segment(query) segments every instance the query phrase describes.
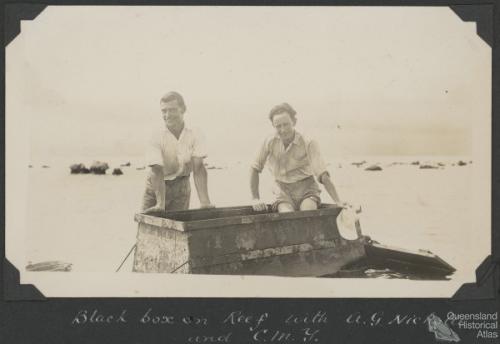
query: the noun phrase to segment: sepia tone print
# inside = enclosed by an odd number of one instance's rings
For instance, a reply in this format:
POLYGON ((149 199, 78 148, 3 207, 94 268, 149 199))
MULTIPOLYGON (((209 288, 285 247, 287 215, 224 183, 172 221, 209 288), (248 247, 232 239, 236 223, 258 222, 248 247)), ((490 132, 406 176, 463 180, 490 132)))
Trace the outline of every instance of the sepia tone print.
POLYGON ((35 20, 22 22, 21 34, 6 47, 6 256, 20 270, 23 283, 32 283, 47 296, 298 296, 306 297, 371 296, 450 296, 462 283, 474 281, 474 270, 490 251, 491 48, 476 34, 475 22, 464 22, 447 7, 341 7, 84 7, 48 6, 35 20), (101 289, 96 281, 106 281, 108 287, 101 289), (86 289, 78 284, 88 280, 86 289))

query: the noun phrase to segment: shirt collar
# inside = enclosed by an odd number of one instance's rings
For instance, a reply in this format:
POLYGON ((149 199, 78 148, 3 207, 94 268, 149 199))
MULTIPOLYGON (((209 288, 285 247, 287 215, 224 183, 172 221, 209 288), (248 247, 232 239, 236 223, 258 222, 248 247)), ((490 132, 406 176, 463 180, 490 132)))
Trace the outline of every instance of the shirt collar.
MULTIPOLYGON (((187 128, 185 122, 182 130, 179 136, 178 140, 180 141, 181 139, 189 129, 187 128)), ((165 131, 170 135, 177 139, 173 133, 171 132, 169 128, 165 126, 165 131)))
MULTIPOLYGON (((293 141, 290 143, 294 144, 298 144, 300 143, 301 135, 299 132, 295 131, 295 133, 293 141)), ((281 139, 279 135, 279 134, 276 133, 275 136, 276 139, 280 141, 281 141, 281 139)))

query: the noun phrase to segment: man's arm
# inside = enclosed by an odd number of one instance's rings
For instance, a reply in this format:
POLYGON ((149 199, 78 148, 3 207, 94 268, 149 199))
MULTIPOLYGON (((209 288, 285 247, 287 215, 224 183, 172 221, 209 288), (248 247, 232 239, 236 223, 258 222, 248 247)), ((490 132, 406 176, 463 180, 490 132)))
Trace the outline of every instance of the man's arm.
POLYGON ((341 201, 339 197, 335 187, 332 182, 324 161, 321 156, 318 144, 313 140, 309 142, 307 147, 308 151, 308 156, 313 172, 317 178, 320 183, 323 184, 327 192, 335 203, 340 206, 345 206, 345 203, 341 201))
POLYGON ((203 158, 199 157, 193 157, 193 178, 200 202, 200 206, 203 208, 213 207, 210 202, 208 191, 208 177, 206 169, 203 163, 203 158))
POLYGON ((250 185, 252 200, 252 206, 255 211, 263 211, 267 210, 267 205, 260 200, 259 189, 259 175, 263 168, 267 160, 269 153, 269 141, 265 140, 258 151, 257 156, 250 168, 250 185))
POLYGON ((260 199, 259 190, 259 173, 256 169, 252 168, 250 170, 250 184, 252 199, 260 199))
POLYGON ((332 182, 330 176, 328 172, 324 172, 320 177, 320 181, 324 186, 326 190, 332 199, 337 204, 341 202, 335 187, 332 182))
POLYGON ((260 202, 259 187, 259 173, 256 169, 252 167, 250 173, 250 187, 252 196, 253 204, 252 206, 255 211, 262 211, 267 210, 267 208, 266 204, 261 201, 260 202))
POLYGON ((165 184, 164 180, 163 167, 160 165, 151 165, 151 184, 155 194, 156 201, 156 205, 142 211, 147 214, 148 213, 156 212, 165 210, 165 184))
POLYGON ((324 186, 327 192, 335 203, 340 206, 344 206, 344 204, 340 199, 337 192, 335 187, 332 182, 330 176, 328 172, 324 172, 320 177, 320 181, 324 186))

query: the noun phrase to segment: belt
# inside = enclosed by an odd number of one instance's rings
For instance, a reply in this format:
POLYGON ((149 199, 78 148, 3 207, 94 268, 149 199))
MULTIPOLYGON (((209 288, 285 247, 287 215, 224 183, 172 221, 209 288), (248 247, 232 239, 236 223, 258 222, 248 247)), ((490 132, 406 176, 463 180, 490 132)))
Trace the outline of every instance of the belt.
POLYGON ((189 175, 185 175, 181 176, 177 176, 175 179, 171 180, 165 180, 165 183, 171 183, 179 181, 186 179, 187 179, 191 176, 189 175))
POLYGON ((303 182, 305 182, 311 179, 314 181, 314 176, 310 175, 312 176, 308 176, 302 179, 298 180, 294 182, 285 182, 278 180, 276 180, 277 183, 282 184, 288 185, 303 182))

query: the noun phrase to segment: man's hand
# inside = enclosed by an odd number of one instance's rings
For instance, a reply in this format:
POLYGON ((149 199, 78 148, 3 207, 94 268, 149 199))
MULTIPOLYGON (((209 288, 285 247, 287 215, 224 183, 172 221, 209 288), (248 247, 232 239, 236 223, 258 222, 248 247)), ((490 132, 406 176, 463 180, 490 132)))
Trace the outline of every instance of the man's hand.
POLYGON ((267 209, 267 205, 259 199, 254 199, 252 202, 252 207, 254 211, 266 211, 267 209))
POLYGON ((342 201, 338 200, 340 201, 336 201, 335 204, 340 207, 345 209, 354 207, 350 204, 350 203, 342 201))
POLYGON ((156 205, 147 209, 142 212, 144 214, 148 214, 164 212, 165 210, 165 206, 160 205, 156 205))

